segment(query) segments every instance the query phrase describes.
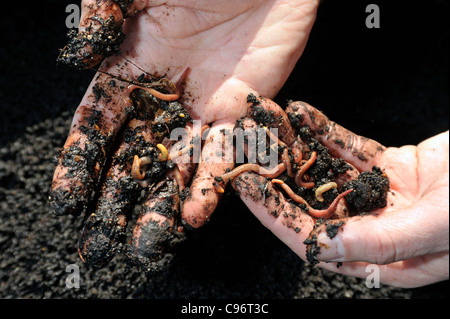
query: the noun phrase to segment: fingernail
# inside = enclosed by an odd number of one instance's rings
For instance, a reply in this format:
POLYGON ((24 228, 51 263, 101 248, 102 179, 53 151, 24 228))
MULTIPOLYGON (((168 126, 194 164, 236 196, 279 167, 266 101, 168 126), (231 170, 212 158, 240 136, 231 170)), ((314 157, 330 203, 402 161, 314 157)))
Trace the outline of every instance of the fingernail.
POLYGON ((345 257, 345 249, 340 236, 337 235, 332 238, 325 232, 321 232, 317 237, 317 244, 321 247, 320 252, 317 256, 317 259, 321 261, 340 262, 344 261, 345 257))

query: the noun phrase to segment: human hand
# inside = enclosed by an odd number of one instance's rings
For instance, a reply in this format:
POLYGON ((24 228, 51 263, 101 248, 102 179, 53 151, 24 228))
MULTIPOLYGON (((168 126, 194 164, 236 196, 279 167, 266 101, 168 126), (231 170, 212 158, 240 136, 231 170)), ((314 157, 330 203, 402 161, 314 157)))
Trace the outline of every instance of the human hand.
MULTIPOLYGON (((333 157, 343 159, 359 172, 371 170, 373 166, 380 167, 391 183, 386 206, 362 215, 344 216, 347 212, 343 205, 338 207, 332 219, 318 220, 302 210, 275 185, 254 172, 244 172, 233 179, 231 183, 247 206, 263 224, 303 259, 331 271, 347 275, 365 278, 370 274, 365 268, 370 264, 378 264, 381 283, 402 287, 417 287, 448 279, 449 205, 449 131, 428 139, 416 146, 409 145, 398 148, 383 146, 375 141, 355 134, 333 122, 315 108, 303 102, 291 102, 285 112, 271 100, 261 100, 261 106, 272 112, 279 121, 263 124, 278 128, 279 134, 288 146, 299 145, 298 128, 309 126, 312 136, 327 148, 333 157)), ((344 174, 343 179, 356 178, 355 170, 350 177, 344 174)))
MULTIPOLYGON (((149 124, 135 119, 127 122, 126 103, 122 102, 127 96, 127 83, 112 77, 108 73, 127 79, 135 79, 145 70, 148 74, 162 75, 175 80, 180 78, 186 67, 192 68, 180 100, 193 119, 212 126, 207 133, 201 155, 201 161, 194 176, 195 164, 179 168, 185 186, 192 182, 183 204, 182 218, 191 227, 200 227, 207 221, 218 203, 220 195, 213 190, 214 177, 222 174, 235 164, 223 161, 216 149, 220 149, 214 138, 224 129, 233 128, 236 120, 247 113, 247 93, 273 97, 284 83, 302 53, 315 17, 319 0, 277 1, 183 1, 155 2, 136 0, 129 5, 121 0, 122 8, 111 1, 86 1, 82 2, 83 7, 80 30, 85 36, 74 50, 81 54, 78 67, 89 67, 99 62, 107 52, 115 51, 117 26, 122 24, 126 38, 120 48, 123 54, 105 59, 83 98, 75 114, 67 140, 59 157, 52 184, 51 203, 57 214, 77 213, 87 207, 89 215, 79 243, 80 255, 87 264, 102 264, 113 256, 123 239, 129 211, 134 205, 138 188, 130 178, 131 160, 123 161, 125 154, 142 151, 142 144, 153 145, 160 142, 154 135, 149 124), (96 30, 105 28, 103 38, 107 42, 102 52, 89 41, 99 35, 96 30), (98 194, 92 207, 88 205, 95 190, 98 194)), ((163 194, 149 192, 132 239, 130 257, 146 267, 146 260, 154 261, 161 257, 162 248, 155 242, 149 248, 148 239, 160 240, 175 227, 174 219, 178 209, 176 193, 171 186, 175 176, 170 171, 163 194), (170 213, 161 214, 160 207, 165 205, 170 213)), ((62 60, 69 57, 62 55, 62 60)))

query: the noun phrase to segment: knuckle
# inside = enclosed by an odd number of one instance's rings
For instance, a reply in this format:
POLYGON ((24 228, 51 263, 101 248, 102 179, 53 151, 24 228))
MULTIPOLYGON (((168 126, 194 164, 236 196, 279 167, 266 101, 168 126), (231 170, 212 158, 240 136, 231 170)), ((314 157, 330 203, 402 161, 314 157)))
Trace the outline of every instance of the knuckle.
POLYGON ((396 261, 397 249, 394 241, 391 234, 389 232, 385 231, 383 227, 377 227, 376 229, 375 227, 366 247, 366 255, 370 262, 377 264, 382 265, 388 264, 396 261))

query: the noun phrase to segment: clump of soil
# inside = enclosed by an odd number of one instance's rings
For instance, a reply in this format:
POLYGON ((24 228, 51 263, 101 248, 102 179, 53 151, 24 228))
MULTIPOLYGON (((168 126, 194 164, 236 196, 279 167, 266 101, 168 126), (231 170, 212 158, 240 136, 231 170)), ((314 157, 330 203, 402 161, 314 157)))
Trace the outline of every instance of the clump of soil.
POLYGON ((101 27, 94 30, 92 26, 89 26, 86 30, 82 32, 72 29, 67 33, 68 41, 66 46, 61 50, 57 60, 57 62, 69 65, 81 69, 92 67, 98 64, 105 58, 114 54, 119 55, 120 53, 120 46, 125 39, 125 35, 122 31, 122 24, 118 23, 111 15, 107 20, 97 17, 96 21, 100 23, 101 27))
POLYGON ((387 193, 389 189, 389 179, 379 167, 374 166, 371 173, 367 171, 361 173, 356 180, 349 181, 343 185, 342 190, 344 191, 349 189, 353 189, 353 191, 345 197, 348 208, 351 215, 355 215, 362 212, 369 212, 387 206, 387 193))
MULTIPOLYGON (((140 89, 137 89, 131 92, 130 97, 133 103, 127 110, 128 115, 132 118, 136 118, 140 120, 151 121, 151 130, 161 136, 167 134, 176 127, 185 127, 187 123, 192 121, 188 111, 177 101, 165 101, 157 98, 145 91, 140 89)), ((164 90, 160 90, 164 93, 164 90)))
POLYGON ((185 108, 177 101, 168 103, 163 100, 160 106, 160 110, 155 114, 155 118, 152 122, 152 131, 161 134, 165 134, 171 132, 174 128, 181 127, 185 127, 187 123, 191 121, 189 114, 185 108))

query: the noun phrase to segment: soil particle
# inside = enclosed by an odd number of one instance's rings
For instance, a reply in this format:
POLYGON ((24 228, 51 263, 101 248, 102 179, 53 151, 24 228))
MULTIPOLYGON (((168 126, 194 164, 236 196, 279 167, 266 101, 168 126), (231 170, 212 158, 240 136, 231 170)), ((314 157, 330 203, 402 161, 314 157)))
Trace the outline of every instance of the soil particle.
POLYGON ((105 90, 101 87, 99 83, 96 83, 92 88, 95 99, 97 102, 102 98, 106 99, 105 100, 105 103, 109 103, 111 101, 111 97, 107 94, 105 90))
POLYGON ((161 215, 169 218, 178 216, 178 210, 174 210, 174 199, 171 197, 165 197, 164 201, 157 202, 154 206, 150 208, 146 206, 145 207, 143 213, 150 211, 150 210, 155 212, 161 215))
MULTIPOLYGON (((310 129, 308 126, 304 126, 298 129, 298 134, 309 150, 304 157, 306 159, 310 158, 311 154, 313 151, 317 153, 317 158, 314 163, 306 172, 309 179, 315 182, 314 187, 309 189, 304 187, 297 187, 293 180, 288 178, 284 180, 295 192, 304 198, 313 207, 317 209, 325 209, 338 195, 341 192, 334 188, 328 191, 323 194, 324 202, 319 202, 315 195, 315 190, 322 185, 326 184, 335 180, 340 175, 353 168, 342 159, 334 158, 329 154, 328 148, 321 144, 319 141, 312 137, 310 129)), ((301 204, 296 204, 304 210, 306 210, 305 206, 301 204)))
POLYGON ((191 196, 190 188, 189 187, 185 187, 185 189, 180 192, 179 197, 180 195, 180 200, 183 202, 184 201, 191 196))
POLYGON ((114 0, 114 2, 118 4, 120 6, 121 10, 124 15, 124 17, 128 17, 126 15, 130 7, 130 5, 134 3, 134 0, 114 0))
POLYGON ((345 144, 343 140, 339 139, 335 139, 333 142, 339 146, 344 149, 345 148, 345 144))
POLYGON ((59 188, 53 191, 52 192, 49 197, 49 204, 51 208, 55 215, 59 216, 69 214, 77 215, 85 206, 88 201, 79 186, 71 186, 69 190, 61 188, 59 188))
POLYGON ((339 230, 345 223, 345 221, 340 221, 336 222, 330 221, 326 221, 326 232, 330 239, 333 239, 337 234, 339 230))
POLYGON ((303 242, 307 247, 306 254, 306 258, 309 263, 313 266, 319 263, 319 261, 317 258, 317 256, 320 252, 321 247, 318 244, 316 235, 311 235, 303 242))
POLYGON ((317 240, 317 232, 320 231, 319 226, 321 230, 325 225, 325 230, 327 234, 331 239, 335 237, 340 229, 346 222, 342 221, 325 220, 321 218, 316 221, 313 229, 308 237, 304 242, 306 246, 306 257, 308 262, 313 266, 319 263, 317 256, 320 252, 322 248, 320 244, 317 240))
POLYGON ((251 101, 252 104, 249 106, 248 111, 248 115, 253 119, 259 124, 266 126, 270 126, 272 124, 276 124, 279 119, 275 116, 275 112, 271 111, 267 111, 261 106, 259 101, 254 102, 254 98, 247 98, 248 101, 251 101))
POLYGON ((155 115, 158 110, 160 106, 160 100, 155 97, 147 92, 141 89, 138 89, 131 91, 130 96, 132 103, 133 104, 126 109, 127 114, 132 118, 134 118, 145 121, 147 120, 151 121, 154 119, 155 115))
POLYGON ((248 93, 247 99, 247 103, 251 103, 254 106, 261 104, 260 103, 256 96, 254 94, 250 93, 249 95, 248 93))
POLYGON ((301 127, 304 120, 304 118, 303 114, 296 112, 297 107, 293 107, 293 111, 295 112, 289 112, 287 113, 289 121, 294 129, 298 129, 301 127))
POLYGON ((165 135, 175 128, 180 127, 185 127, 187 123, 192 121, 188 111, 177 101, 169 102, 160 100, 143 90, 138 89, 129 94, 133 103, 131 107, 127 109, 127 114, 132 118, 136 118, 145 121, 151 121, 151 125, 152 131, 159 134, 160 136, 165 135))

